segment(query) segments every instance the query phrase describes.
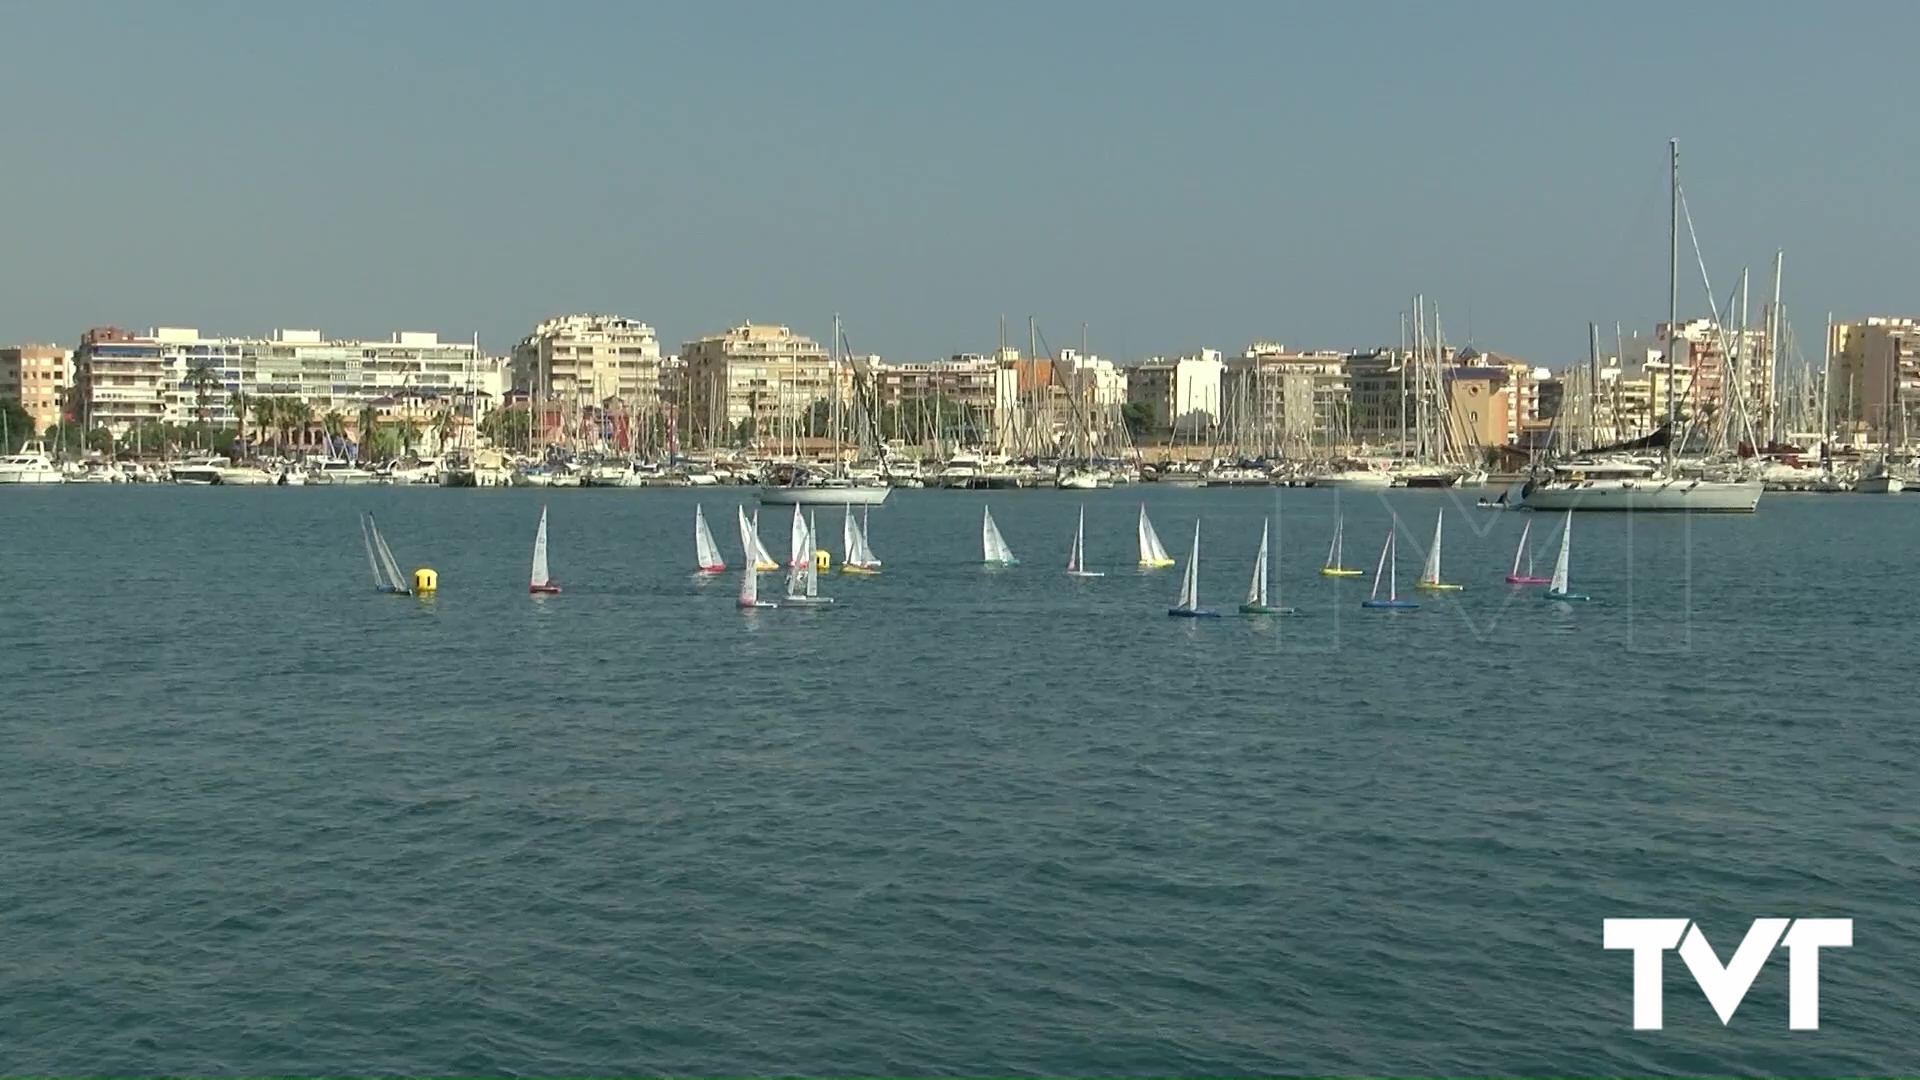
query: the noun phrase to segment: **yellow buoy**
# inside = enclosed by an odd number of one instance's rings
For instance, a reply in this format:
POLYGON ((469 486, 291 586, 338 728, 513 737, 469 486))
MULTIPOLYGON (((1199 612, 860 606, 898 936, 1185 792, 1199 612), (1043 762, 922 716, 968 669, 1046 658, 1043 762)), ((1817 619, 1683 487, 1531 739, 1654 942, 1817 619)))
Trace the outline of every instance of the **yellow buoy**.
POLYGON ((824 574, 830 572, 831 562, 831 553, 826 549, 817 549, 814 555, 817 572, 824 574))
POLYGON ((417 595, 430 595, 437 592, 438 575, 435 570, 425 567, 417 569, 414 573, 414 590, 417 595))

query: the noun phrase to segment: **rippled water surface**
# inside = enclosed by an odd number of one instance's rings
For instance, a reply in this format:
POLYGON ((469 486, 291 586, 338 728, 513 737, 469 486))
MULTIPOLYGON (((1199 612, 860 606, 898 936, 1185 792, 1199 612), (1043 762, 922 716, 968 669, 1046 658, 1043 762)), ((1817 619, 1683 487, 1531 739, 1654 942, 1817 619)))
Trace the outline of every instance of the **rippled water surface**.
MULTIPOLYGON (((13 1074, 1662 1074, 1914 1074, 1920 960, 1912 558, 1920 499, 1768 496, 1754 518, 1580 517, 1573 582, 1599 602, 1560 606, 1503 585, 1523 520, 1450 495, 1153 489, 1087 494, 1089 581, 1062 574, 1079 495, 900 492, 870 519, 882 577, 825 579, 834 610, 737 612, 737 578, 693 575, 692 506, 701 500, 731 560, 738 492, 126 489, 0 490, 0 1071, 13 1074), (1631 1031, 1631 959, 1600 947, 1606 916, 1695 917, 1727 957, 1754 916, 1852 916, 1855 947, 1822 954, 1820 1031, 1788 1032, 1783 950, 1724 1028, 1677 959, 1667 960, 1665 1031, 1631 1031), (1469 587, 1403 616, 1360 611, 1371 581, 1318 576, 1337 507, 1348 523, 1347 564, 1372 567, 1397 509, 1403 593, 1445 507, 1444 575, 1469 587), (1202 599, 1230 614, 1217 622, 1167 619, 1179 572, 1134 569, 1134 517, 1141 498, 1183 565, 1196 516, 1203 518, 1202 599), (353 515, 374 509, 401 563, 439 569, 443 591, 429 602, 372 593, 353 515), (1263 515, 1275 519, 1277 600, 1302 609, 1297 619, 1238 618, 1263 515), (526 561, 542 501, 550 503, 555 599, 526 595, 526 561), (979 567, 979 509, 986 500, 1024 566, 996 573, 979 567)), ((1541 516, 1534 531, 1544 573, 1560 522, 1541 516)), ((769 507, 761 533, 783 551, 787 520, 769 507)), ((838 554, 839 511, 818 518, 838 554)))

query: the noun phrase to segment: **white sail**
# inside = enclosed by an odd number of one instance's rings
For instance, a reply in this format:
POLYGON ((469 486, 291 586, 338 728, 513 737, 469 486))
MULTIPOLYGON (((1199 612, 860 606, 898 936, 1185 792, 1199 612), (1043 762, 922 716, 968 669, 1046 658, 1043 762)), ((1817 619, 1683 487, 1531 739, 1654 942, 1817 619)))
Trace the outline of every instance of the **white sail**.
MULTIPOLYGON (((1383 546, 1379 562, 1376 567, 1370 599, 1378 599, 1378 588, 1382 580, 1383 573, 1391 562, 1394 543, 1394 534, 1391 525, 1386 542, 1383 546)), ((1397 581, 1390 585, 1390 598, 1393 598, 1397 585, 1397 581)))
POLYGON ((797 568, 812 562, 812 548, 810 544, 808 527, 802 516, 799 504, 795 504, 790 533, 789 567, 797 568))
POLYGON ((1268 563, 1269 541, 1268 523, 1263 519, 1262 538, 1256 559, 1255 567, 1246 602, 1251 605, 1268 606, 1268 582, 1269 570, 1268 563))
POLYGON ((1197 592, 1200 551, 1200 522, 1196 520, 1192 550, 1184 574, 1182 588, 1177 608, 1181 610, 1197 610, 1199 603, 1197 592))
POLYGON ((720 571, 725 569, 724 560, 710 530, 701 505, 696 504, 695 538, 696 542, 696 552, 699 568, 704 571, 720 571))
POLYGON ((999 531, 989 508, 983 508, 983 558, 986 563, 998 565, 1011 565, 1016 561, 1012 552, 999 531))
POLYGON ((1432 544, 1427 554, 1426 561, 1421 580, 1428 583, 1439 583, 1442 537, 1442 526, 1444 518, 1444 510, 1437 518, 1432 544))
POLYGON ((1565 594, 1569 592, 1569 568, 1570 556, 1571 510, 1569 510, 1561 533, 1560 544, 1551 583, 1548 590, 1552 593, 1565 594))
POLYGON ((530 585, 537 588, 549 584, 550 579, 548 559, 548 522, 547 509, 544 505, 535 540, 532 557, 530 585))
POLYGON ((1342 555, 1343 519, 1337 516, 1336 523, 1325 568, 1330 569, 1340 568, 1342 555))
MULTIPOLYGON (((805 589, 805 595, 810 598, 818 597, 818 564, 811 556, 805 560, 804 568, 802 572, 805 589)), ((809 522, 806 533, 807 549, 810 554, 816 545, 813 523, 809 522)))
POLYGON ((1138 537, 1139 561, 1141 566, 1154 567, 1171 565, 1173 561, 1164 548, 1147 514, 1145 504, 1141 503, 1137 527, 1138 537))
POLYGON ((386 585, 396 591, 403 592, 408 591, 396 561, 379 530, 372 515, 368 514, 368 522, 374 544, 387 579, 386 585))
POLYGON ((1084 562, 1084 504, 1080 509, 1075 535, 1070 552, 1067 568, 1070 572, 1081 571, 1085 569, 1084 562))
POLYGON ((758 507, 751 518, 751 534, 753 546, 750 559, 755 562, 757 568, 771 568, 778 565, 764 545, 758 533, 758 507))
POLYGON ((755 557, 755 550, 758 540, 743 508, 737 508, 738 524, 743 555, 743 577, 739 599, 742 606, 752 606, 758 603, 758 589, 757 584, 758 572, 755 557))
POLYGON ((1528 567, 1528 576, 1532 576, 1532 570, 1533 566, 1529 544, 1531 523, 1530 519, 1523 524, 1523 532, 1514 559, 1511 576, 1519 576, 1521 562, 1524 554, 1528 567))
POLYGON ((881 565, 867 541, 865 530, 852 516, 851 507, 847 507, 845 513, 843 528, 843 563, 847 566, 866 569, 877 569, 881 565))
POLYGON ((384 578, 382 570, 378 563, 373 541, 368 527, 369 516, 363 513, 359 519, 363 535, 363 542, 374 584, 376 589, 383 588, 388 584, 384 578))

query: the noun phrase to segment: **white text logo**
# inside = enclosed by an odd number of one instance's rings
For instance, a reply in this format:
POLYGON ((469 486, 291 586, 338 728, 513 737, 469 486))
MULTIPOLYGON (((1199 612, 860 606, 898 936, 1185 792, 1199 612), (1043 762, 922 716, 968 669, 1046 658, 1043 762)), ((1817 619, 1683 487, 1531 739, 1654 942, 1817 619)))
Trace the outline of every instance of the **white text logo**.
POLYGON ((1852 919, 1756 918, 1730 961, 1723 966, 1698 924, 1686 919, 1604 919, 1604 949, 1633 951, 1634 1028, 1659 1031, 1663 1026, 1663 961, 1665 951, 1675 947, 1724 1025, 1728 1023, 1776 945, 1785 944, 1789 955, 1789 1029, 1797 1030, 1819 1029, 1819 950, 1824 947, 1844 948, 1852 945, 1852 919))

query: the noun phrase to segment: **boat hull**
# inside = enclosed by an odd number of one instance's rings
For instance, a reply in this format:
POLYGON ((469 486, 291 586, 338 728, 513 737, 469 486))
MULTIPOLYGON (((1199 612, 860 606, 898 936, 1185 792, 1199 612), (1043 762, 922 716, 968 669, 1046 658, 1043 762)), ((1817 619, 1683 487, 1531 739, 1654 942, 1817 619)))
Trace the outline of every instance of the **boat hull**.
POLYGON ((1589 596, 1579 594, 1559 593, 1548 591, 1543 598, 1550 601, 1575 602, 1586 602, 1591 600, 1589 596))
POLYGON ((34 485, 59 484, 67 482, 65 476, 57 469, 28 468, 20 470, 11 470, 0 473, 0 484, 29 484, 34 485))
POLYGON ((1359 569, 1337 568, 1324 568, 1319 572, 1322 576, 1338 578, 1359 577, 1364 576, 1364 571, 1359 569))
POLYGON ((1371 600, 1361 601, 1361 607, 1365 609, 1382 610, 1416 610, 1419 606, 1417 602, 1406 600, 1371 600))
POLYGON ((760 503, 770 505, 837 506, 878 506, 885 502, 892 489, 884 486, 868 487, 801 487, 779 486, 759 488, 757 497, 760 503))
POLYGON ((1220 617, 1217 612, 1203 609, 1179 608, 1169 608, 1168 615, 1173 617, 1199 619, 1220 617))
POLYGON ((562 591, 560 586, 553 584, 548 584, 544 585, 530 585, 529 590, 530 594, 539 595, 549 595, 558 594, 562 591))
POLYGON ((1417 588, 1423 591, 1434 592, 1441 592, 1464 591, 1464 585, 1439 582, 1421 582, 1417 584, 1417 588))
POLYGON ((1760 481, 1739 482, 1672 480, 1636 482, 1629 484, 1591 483, 1575 486, 1553 484, 1534 487, 1522 495, 1525 508, 1540 511, 1585 511, 1711 513, 1754 513, 1764 490, 1760 481))
POLYGON ((1883 475, 1860 479, 1855 486, 1855 492, 1862 494, 1897 494, 1903 492, 1906 486, 1904 480, 1900 477, 1883 475))
POLYGON ((741 609, 748 610, 775 609, 780 605, 771 601, 753 600, 755 601, 739 600, 736 605, 741 609))
POLYGON ((1508 575, 1505 580, 1508 584, 1526 586, 1551 584, 1550 578, 1528 576, 1524 575, 1508 575))
POLYGON ((1279 607, 1257 604, 1242 604, 1239 609, 1240 613, 1248 615, 1288 615, 1296 613, 1295 609, 1288 607, 1279 607))
POLYGON ((1066 571, 1068 577, 1083 578, 1098 578, 1106 576, 1104 572, 1094 572, 1079 570, 1070 570, 1066 571))
POLYGON ((834 605, 834 600, 828 597, 788 596, 781 603, 788 607, 822 607, 834 605))

